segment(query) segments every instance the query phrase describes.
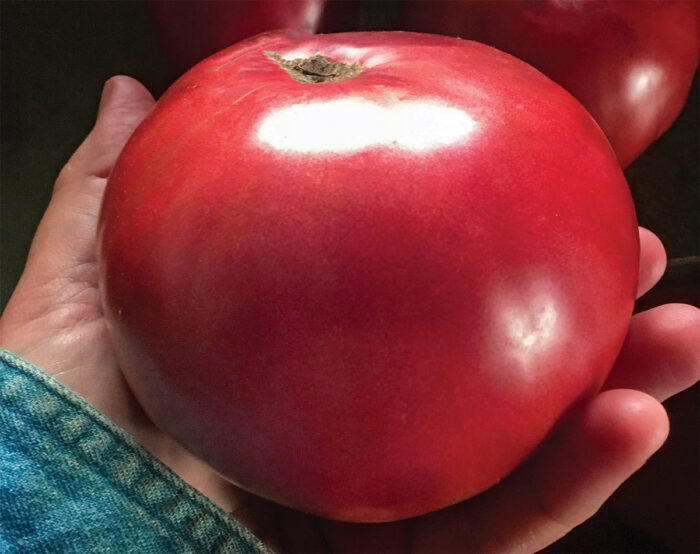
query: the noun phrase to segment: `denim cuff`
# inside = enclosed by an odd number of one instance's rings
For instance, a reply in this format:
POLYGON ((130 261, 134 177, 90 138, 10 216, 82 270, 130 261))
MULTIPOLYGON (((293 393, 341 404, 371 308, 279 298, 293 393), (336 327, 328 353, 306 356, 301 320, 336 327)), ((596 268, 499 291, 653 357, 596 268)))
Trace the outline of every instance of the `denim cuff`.
POLYGON ((0 551, 14 553, 40 552, 73 553, 198 553, 242 553, 266 554, 271 551, 248 530, 205 497, 187 484, 126 433, 71 390, 33 365, 0 348, 0 551))

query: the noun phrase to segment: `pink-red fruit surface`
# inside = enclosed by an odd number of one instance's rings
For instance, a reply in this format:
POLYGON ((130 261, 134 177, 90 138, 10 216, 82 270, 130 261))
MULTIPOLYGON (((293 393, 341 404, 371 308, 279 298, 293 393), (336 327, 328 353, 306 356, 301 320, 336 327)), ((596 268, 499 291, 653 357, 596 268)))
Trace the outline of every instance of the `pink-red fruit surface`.
POLYGON ((472 496, 502 479, 536 448, 570 407, 597 391, 614 362, 630 321, 637 283, 638 233, 630 194, 614 154, 599 127, 578 101, 531 66, 485 45, 442 36, 405 33, 292 34, 279 32, 261 35, 216 54, 191 69, 168 90, 128 143, 110 176, 99 225, 100 286, 110 330, 124 374, 141 404, 155 423, 243 489, 294 508, 346 521, 389 521, 432 511, 472 496), (353 68, 344 78, 337 66, 318 67, 330 82, 300 82, 291 74, 317 53, 353 68))

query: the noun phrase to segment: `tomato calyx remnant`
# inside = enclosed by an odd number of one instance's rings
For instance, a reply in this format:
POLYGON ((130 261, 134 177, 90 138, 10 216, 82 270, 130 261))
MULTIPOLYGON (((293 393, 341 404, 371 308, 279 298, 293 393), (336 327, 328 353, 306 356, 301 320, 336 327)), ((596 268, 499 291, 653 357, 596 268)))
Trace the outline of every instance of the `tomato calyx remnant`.
POLYGON ((318 53, 309 58, 299 58, 291 60, 287 60, 282 58, 279 52, 265 51, 264 54, 269 58, 276 62, 278 66, 284 70, 295 80, 301 83, 308 84, 322 84, 341 81, 355 77, 365 69, 357 63, 350 64, 346 62, 332 62, 320 53, 318 53))

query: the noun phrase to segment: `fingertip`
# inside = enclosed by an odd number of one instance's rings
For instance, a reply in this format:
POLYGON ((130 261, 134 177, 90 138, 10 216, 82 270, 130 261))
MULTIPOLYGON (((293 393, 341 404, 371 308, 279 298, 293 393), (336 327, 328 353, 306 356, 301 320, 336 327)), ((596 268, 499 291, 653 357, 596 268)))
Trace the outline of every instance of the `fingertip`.
POLYGON ((662 405, 649 395, 633 390, 610 390, 596 396, 514 473, 492 489, 470 500, 422 518, 414 536, 422 534, 419 546, 431 551, 461 551, 462 545, 466 545, 466 551, 489 552, 535 552, 552 543, 593 515, 621 484, 643 465, 646 461, 665 442, 669 427, 667 415, 662 405), (508 533, 503 532, 502 521, 508 521, 508 533))
POLYGON ((128 105, 132 105, 136 109, 141 108, 145 111, 149 110, 155 102, 153 97, 143 84, 131 77, 124 75, 116 75, 108 78, 103 87, 98 109, 98 118, 107 111, 116 107, 128 105))
POLYGON ((627 336, 613 368, 604 385, 605 389, 628 388, 643 391, 662 401, 694 385, 700 378, 700 309, 688 304, 666 304, 634 315, 627 336))
POLYGON ((103 87, 95 124, 88 136, 70 161, 79 175, 86 178, 92 175, 102 178, 107 178, 121 150, 133 132, 154 107, 155 101, 152 95, 139 81, 125 75, 117 75, 107 80, 103 87))
POLYGON ((660 402, 644 392, 628 389, 614 389, 600 393, 590 404, 581 421, 581 432, 585 439, 591 452, 596 452, 602 459, 620 457, 627 463, 639 466, 652 454, 661 447, 669 433, 669 422, 667 414, 660 402))
POLYGON ((652 397, 639 391, 624 389, 617 389, 604 392, 595 397, 584 410, 576 424, 551 444, 538 468, 537 488, 539 492, 539 504, 550 518, 572 528, 591 517, 619 486, 642 466, 654 452, 660 448, 666 439, 669 429, 668 415, 662 405, 652 397))
POLYGON ((637 297, 641 296, 653 287, 661 278, 665 272, 667 261, 666 251, 660 239, 651 231, 643 227, 639 227, 640 249, 639 273, 638 282, 637 297))

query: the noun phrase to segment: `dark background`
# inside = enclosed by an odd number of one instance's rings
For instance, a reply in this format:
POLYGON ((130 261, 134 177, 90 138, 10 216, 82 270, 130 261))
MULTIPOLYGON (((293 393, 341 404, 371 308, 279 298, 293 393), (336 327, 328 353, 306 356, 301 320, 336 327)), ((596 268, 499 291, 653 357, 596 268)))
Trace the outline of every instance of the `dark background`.
MULTIPOLYGON (((52 185, 57 173, 91 128, 104 81, 114 74, 127 74, 143 82, 157 98, 177 76, 152 31, 145 5, 141 2, 22 2, 5 0, 0 3, 1 54, 1 139, 0 310, 5 305, 21 273, 35 228, 50 198, 52 185)), ((552 552, 700 552, 699 536, 700 474, 698 386, 666 402, 671 417, 671 435, 663 450, 622 487, 594 518, 548 549, 552 552)), ((700 186, 698 87, 697 74, 686 108, 671 129, 625 171, 634 196, 640 223, 658 234, 666 246, 671 265, 661 283, 637 305, 639 310, 673 300, 699 304, 700 284, 698 275, 700 186)))

